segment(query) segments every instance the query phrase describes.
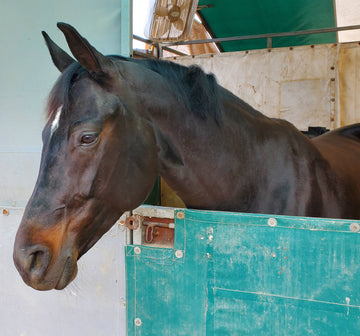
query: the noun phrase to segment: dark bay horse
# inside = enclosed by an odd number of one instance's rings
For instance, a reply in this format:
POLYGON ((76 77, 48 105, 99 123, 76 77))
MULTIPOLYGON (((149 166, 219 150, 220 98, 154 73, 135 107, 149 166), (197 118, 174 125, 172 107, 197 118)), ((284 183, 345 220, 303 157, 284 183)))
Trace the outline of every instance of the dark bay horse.
POLYGON ((47 111, 48 119, 43 131, 43 150, 38 180, 27 206, 15 240, 14 259, 17 268, 27 284, 39 290, 62 289, 76 276, 78 259, 111 227, 123 212, 139 206, 150 192, 157 176, 161 175, 189 207, 194 208, 259 213, 360 219, 360 124, 338 129, 310 141, 288 122, 268 118, 217 84, 213 75, 206 74, 198 67, 185 67, 163 61, 130 59, 117 56, 104 56, 93 47, 71 26, 60 22, 58 26, 64 34, 75 60, 60 48, 43 32, 53 62, 62 73, 50 94, 47 111))

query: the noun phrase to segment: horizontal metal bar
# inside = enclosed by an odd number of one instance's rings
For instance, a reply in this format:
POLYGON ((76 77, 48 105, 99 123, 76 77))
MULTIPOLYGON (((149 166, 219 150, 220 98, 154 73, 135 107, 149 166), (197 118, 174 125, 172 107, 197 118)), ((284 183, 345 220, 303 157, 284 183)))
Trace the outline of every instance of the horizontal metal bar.
POLYGON ((152 45, 154 45, 157 44, 152 41, 141 37, 137 35, 133 35, 133 39, 137 40, 144 43, 152 45))
POLYGON ((270 38, 279 37, 287 37, 305 35, 309 35, 321 33, 337 32, 341 31, 352 30, 360 29, 360 25, 355 25, 351 26, 339 27, 331 28, 327 28, 310 30, 298 31, 282 33, 270 33, 254 35, 237 36, 233 37, 217 38, 199 40, 183 41, 166 43, 167 46, 186 45, 194 44, 215 43, 219 43, 224 42, 245 40, 270 38))
POLYGON ((172 223, 165 223, 155 222, 143 221, 142 224, 143 226, 147 226, 162 227, 173 229, 174 229, 175 225, 172 221, 172 223))
POLYGON ((133 51, 133 55, 136 56, 143 58, 156 59, 156 57, 154 55, 146 53, 140 50, 134 49, 133 51))

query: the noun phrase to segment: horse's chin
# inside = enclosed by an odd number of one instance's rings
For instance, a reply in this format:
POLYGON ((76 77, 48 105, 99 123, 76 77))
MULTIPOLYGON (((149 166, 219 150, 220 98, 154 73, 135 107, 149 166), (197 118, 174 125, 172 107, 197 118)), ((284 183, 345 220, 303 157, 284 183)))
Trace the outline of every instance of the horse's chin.
POLYGON ((54 288, 58 290, 61 290, 65 288, 68 284, 74 280, 77 274, 78 269, 76 260, 71 260, 70 262, 70 258, 68 258, 65 264, 65 266, 59 280, 54 288))

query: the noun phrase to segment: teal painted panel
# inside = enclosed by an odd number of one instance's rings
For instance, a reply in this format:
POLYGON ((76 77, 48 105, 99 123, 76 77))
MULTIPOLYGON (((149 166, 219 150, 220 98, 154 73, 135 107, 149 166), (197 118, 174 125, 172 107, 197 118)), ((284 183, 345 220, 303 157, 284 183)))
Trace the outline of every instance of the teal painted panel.
POLYGON ((360 328, 360 296, 359 292, 360 266, 360 234, 350 229, 352 223, 360 223, 355 221, 274 216, 270 226, 268 222, 270 216, 220 212, 184 210, 184 219, 175 219, 175 237, 174 250, 131 245, 126 247, 128 335, 290 335, 357 335, 360 328))

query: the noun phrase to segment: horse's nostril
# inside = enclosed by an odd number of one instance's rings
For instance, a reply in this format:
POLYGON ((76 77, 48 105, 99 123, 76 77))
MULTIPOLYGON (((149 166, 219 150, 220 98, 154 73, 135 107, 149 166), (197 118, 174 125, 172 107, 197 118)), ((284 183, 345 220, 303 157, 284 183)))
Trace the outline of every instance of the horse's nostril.
POLYGON ((32 255, 30 257, 31 262, 30 263, 30 271, 33 270, 35 270, 41 268, 41 260, 44 253, 43 251, 39 251, 32 253, 32 255))
POLYGON ((26 265, 27 263, 27 269, 29 276, 32 280, 40 280, 44 276, 49 265, 50 259, 50 253, 48 248, 44 246, 40 245, 36 245, 32 247, 27 251, 26 265))

